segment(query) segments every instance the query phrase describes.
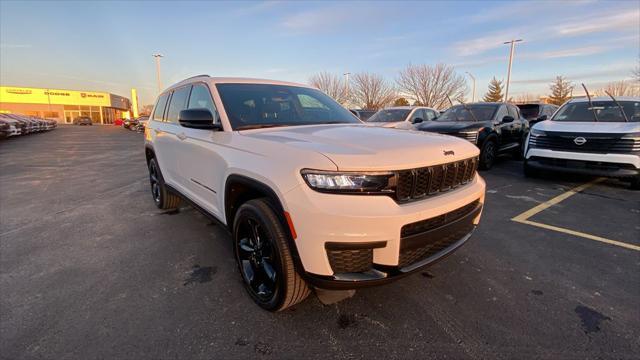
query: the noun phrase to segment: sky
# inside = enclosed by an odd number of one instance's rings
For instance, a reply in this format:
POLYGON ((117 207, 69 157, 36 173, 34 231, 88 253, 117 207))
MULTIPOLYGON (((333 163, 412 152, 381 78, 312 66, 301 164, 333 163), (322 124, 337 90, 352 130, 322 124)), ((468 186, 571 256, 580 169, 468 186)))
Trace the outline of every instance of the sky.
POLYGON ((194 75, 257 77, 306 83, 311 75, 324 70, 338 74, 367 71, 380 74, 393 82, 399 70, 409 64, 451 64, 461 74, 471 73, 477 78, 477 97, 485 94, 490 78, 506 79, 509 49, 503 42, 513 39, 524 39, 515 49, 510 93, 515 97, 522 94, 547 95, 550 81, 560 74, 576 84, 583 83, 594 89, 612 81, 631 79, 633 70, 640 62, 640 1, 595 1, 591 0, 504 2, 456 1, 394 2, 337 1, 191 2, 164 1, 122 2, 110 1, 60 2, 12 1, 0 0, 0 84, 8 85, 112 92, 129 98, 131 87, 137 87, 141 105, 152 103, 157 95, 156 72, 152 54, 161 52, 162 83, 167 86, 194 75))

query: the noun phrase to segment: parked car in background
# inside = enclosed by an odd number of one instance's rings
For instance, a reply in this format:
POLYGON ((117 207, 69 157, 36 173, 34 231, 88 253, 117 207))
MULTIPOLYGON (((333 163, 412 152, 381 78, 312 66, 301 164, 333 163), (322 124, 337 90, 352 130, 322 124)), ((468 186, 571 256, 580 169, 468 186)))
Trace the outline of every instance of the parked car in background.
POLYGON ((82 116, 74 119, 73 124, 78 125, 93 125, 92 121, 90 117, 82 116))
POLYGON ((131 129, 139 132, 144 132, 149 120, 148 116, 141 116, 136 119, 137 121, 137 125, 136 125, 131 129))
POLYGON ((283 310, 305 299, 313 286, 322 289, 347 289, 384 284, 420 270, 453 252, 467 242, 480 220, 485 194, 485 183, 476 171, 479 150, 468 142, 450 137, 406 131, 392 131, 365 125, 330 97, 318 90, 301 84, 266 80, 198 76, 173 85, 159 95, 144 143, 151 193, 156 206, 162 209, 177 208, 183 199, 229 228, 238 270, 248 294, 262 308, 272 311, 283 310))
POLYGON ((438 111, 434 109, 426 107, 404 106, 399 107, 391 107, 380 110, 370 117, 366 122, 368 125, 381 127, 401 129, 414 129, 416 124, 432 120, 438 117, 438 111))
POLYGON ((630 181, 632 189, 640 189, 640 97, 620 97, 614 100, 608 97, 596 97, 591 102, 586 98, 572 99, 557 110, 550 120, 537 123, 532 127, 525 150, 524 172, 526 176, 536 176, 542 171, 554 171, 620 178, 630 181))
POLYGON ((116 119, 115 119, 113 124, 116 126, 123 126, 124 121, 122 120, 124 119, 118 118, 116 119))
POLYGON ((130 130, 134 130, 138 123, 138 120, 134 118, 130 119, 124 119, 122 123, 123 128, 129 129, 130 130))
POLYGON ((528 120, 530 127, 539 121, 543 121, 549 119, 559 107, 555 105, 549 104, 544 104, 533 103, 529 104, 519 104, 517 105, 520 110, 522 117, 528 120))
POLYGON ((463 138, 475 144, 481 150, 480 157, 480 169, 491 169, 498 155, 502 153, 512 153, 518 157, 522 155, 523 144, 529 127, 526 119, 522 118, 519 110, 515 105, 503 103, 473 103, 454 105, 434 121, 422 123, 417 126, 418 130, 445 134, 463 138))
POLYGON ((39 117, 16 114, 4 114, 0 114, 0 137, 3 138, 40 132, 51 130, 57 127, 57 123, 55 120, 39 118, 39 117))
POLYGON ((376 111, 374 110, 351 109, 350 109, 351 112, 362 121, 367 121, 372 115, 376 113, 376 111))

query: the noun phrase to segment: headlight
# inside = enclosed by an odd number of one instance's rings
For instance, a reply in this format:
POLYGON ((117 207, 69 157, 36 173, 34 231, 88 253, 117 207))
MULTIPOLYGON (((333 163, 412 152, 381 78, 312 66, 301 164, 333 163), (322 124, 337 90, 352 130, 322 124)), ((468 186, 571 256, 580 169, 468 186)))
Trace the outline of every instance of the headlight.
POLYGON ((543 130, 538 130, 534 128, 533 127, 530 131, 530 135, 533 136, 542 136, 546 135, 546 132, 542 131, 543 130))
POLYGON ((391 172, 338 172, 314 170, 305 169, 300 172, 306 182, 313 190, 323 192, 359 194, 391 194, 395 192, 396 182, 395 174, 391 172))

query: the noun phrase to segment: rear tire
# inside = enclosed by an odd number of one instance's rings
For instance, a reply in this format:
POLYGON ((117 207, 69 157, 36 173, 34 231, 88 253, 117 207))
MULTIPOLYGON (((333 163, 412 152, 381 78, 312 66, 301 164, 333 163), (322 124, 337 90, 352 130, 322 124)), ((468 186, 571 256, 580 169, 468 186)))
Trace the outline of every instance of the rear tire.
POLYGON ((494 164, 497 157, 497 150, 498 150, 496 141, 492 137, 491 139, 486 140, 481 150, 480 157, 480 161, 479 166, 481 170, 487 170, 491 169, 494 164))
POLYGON ((235 217, 233 228, 234 251, 239 270, 242 276, 245 288, 256 304, 268 311, 281 311, 302 301, 309 295, 311 291, 304 280, 296 271, 288 244, 288 235, 282 222, 278 217, 273 207, 265 198, 250 200, 240 206, 235 217))
POLYGON ((159 209, 174 209, 178 208, 181 202, 181 198, 168 190, 165 184, 155 157, 149 160, 149 177, 152 196, 156 205, 159 209))

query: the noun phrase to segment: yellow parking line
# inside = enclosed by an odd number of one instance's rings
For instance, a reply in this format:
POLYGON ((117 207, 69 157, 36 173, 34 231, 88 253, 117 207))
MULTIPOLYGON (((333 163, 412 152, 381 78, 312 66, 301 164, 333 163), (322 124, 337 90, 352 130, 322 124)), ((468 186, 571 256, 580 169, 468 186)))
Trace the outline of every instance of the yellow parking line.
POLYGON ((547 209, 552 206, 557 204, 578 193, 596 184, 605 180, 605 178, 598 178, 588 183, 578 186, 543 203, 538 205, 535 207, 522 213, 511 219, 513 221, 525 224, 559 232, 588 239, 637 251, 640 251, 640 246, 601 237, 589 234, 568 229, 528 220, 531 217, 547 209))

